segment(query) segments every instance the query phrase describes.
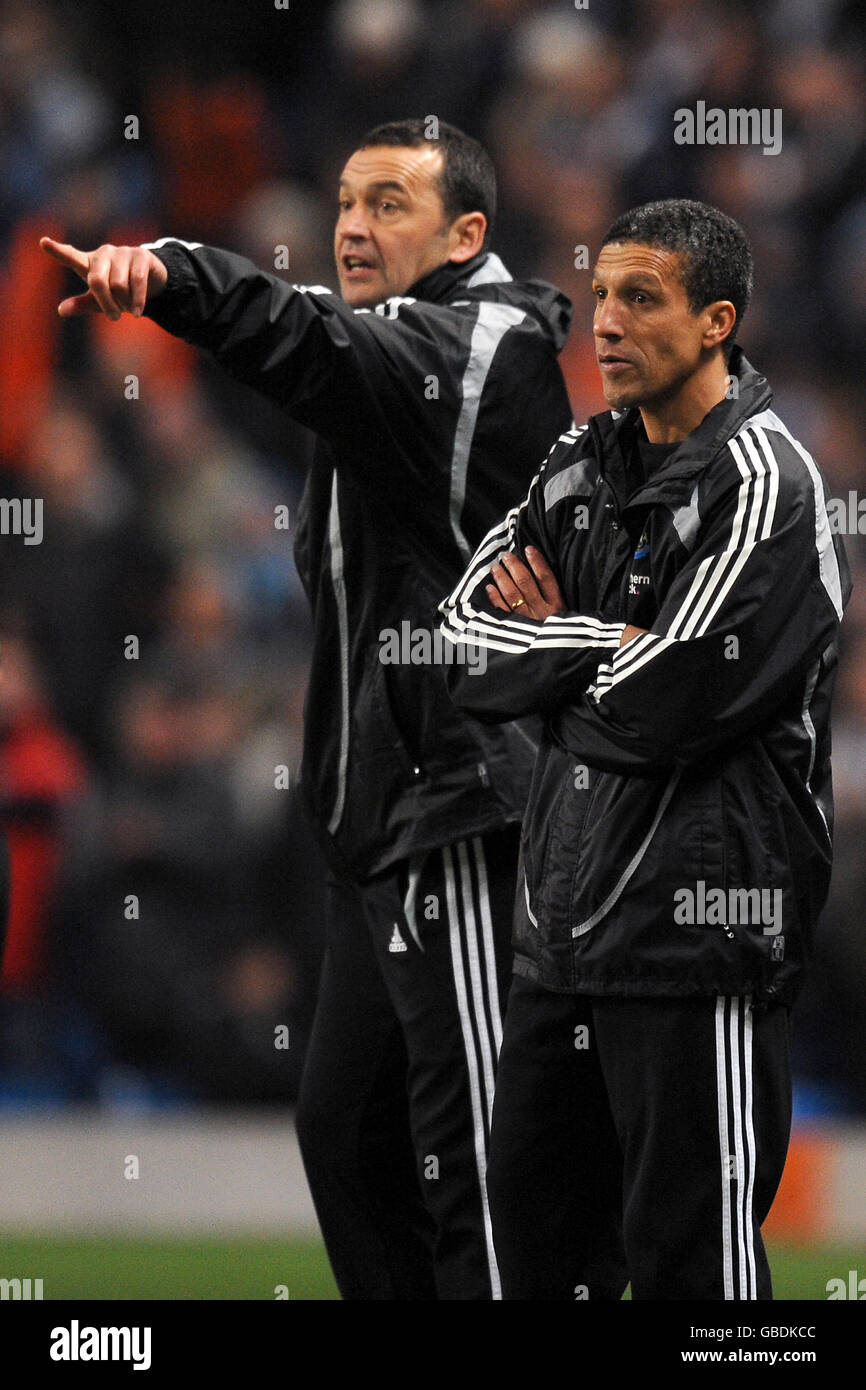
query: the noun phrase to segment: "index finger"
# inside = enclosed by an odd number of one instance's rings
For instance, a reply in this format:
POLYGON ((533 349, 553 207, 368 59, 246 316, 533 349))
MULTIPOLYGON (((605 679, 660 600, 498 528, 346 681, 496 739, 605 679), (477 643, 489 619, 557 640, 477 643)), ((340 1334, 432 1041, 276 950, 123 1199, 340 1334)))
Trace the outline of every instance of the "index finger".
POLYGON ((89 255, 68 244, 58 242, 47 236, 40 238, 40 246, 44 251, 62 264, 78 273, 83 279, 87 278, 89 267, 89 255))

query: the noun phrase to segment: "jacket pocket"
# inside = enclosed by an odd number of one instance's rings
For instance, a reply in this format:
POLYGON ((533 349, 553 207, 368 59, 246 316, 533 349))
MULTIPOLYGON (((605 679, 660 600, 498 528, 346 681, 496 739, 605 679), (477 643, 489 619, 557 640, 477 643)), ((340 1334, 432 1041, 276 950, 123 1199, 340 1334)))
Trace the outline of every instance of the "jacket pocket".
POLYGON ((685 887, 691 880, 722 886, 726 871, 725 832, 721 775, 712 773, 698 778, 684 776, 677 787, 676 814, 671 819, 667 833, 661 836, 661 842, 673 861, 678 864, 678 873, 685 887))
POLYGON ((394 748, 415 779, 420 773, 427 777, 436 777, 463 764, 473 768, 480 760, 483 747, 482 727, 456 707, 448 694, 442 665, 435 662, 422 667, 408 664, 383 664, 377 660, 377 669, 372 672, 373 701, 379 734, 394 748))
POLYGON ((395 775, 403 782, 417 779, 414 769, 417 765, 407 747, 395 717, 386 681, 388 667, 380 661, 380 644, 373 644, 367 653, 358 687, 352 703, 351 742, 353 767, 364 770, 363 777, 381 782, 393 782, 395 775))
POLYGON ((545 740, 542 744, 534 773, 530 802, 531 810, 525 821, 524 848, 529 904, 548 940, 567 940, 570 906, 571 878, 588 815, 602 774, 577 762, 573 755, 545 740))
MULTIPOLYGON (((657 899, 660 845, 671 832, 672 819, 669 809, 679 786, 681 774, 673 769, 665 777, 639 778, 601 772, 585 822, 579 852, 570 877, 569 920, 571 937, 578 938, 593 929, 628 896, 643 890, 649 882, 657 899)), ((684 864, 671 850, 666 857, 662 851, 662 862, 684 864)))
POLYGON ((724 829, 726 886, 772 889, 776 884, 778 869, 769 847, 784 842, 784 837, 780 840, 776 812, 767 789, 772 776, 772 769, 755 767, 751 754, 745 751, 727 771, 720 784, 721 812, 724 829))
MULTIPOLYGON (((381 735, 405 769, 417 775, 421 762, 421 751, 416 731, 402 712, 401 692, 404 684, 394 679, 393 673, 401 669, 384 664, 379 660, 378 647, 372 679, 373 702, 381 735)), ((415 705, 417 709, 418 695, 416 690, 415 705)), ((414 673, 416 682, 419 673, 414 673)))

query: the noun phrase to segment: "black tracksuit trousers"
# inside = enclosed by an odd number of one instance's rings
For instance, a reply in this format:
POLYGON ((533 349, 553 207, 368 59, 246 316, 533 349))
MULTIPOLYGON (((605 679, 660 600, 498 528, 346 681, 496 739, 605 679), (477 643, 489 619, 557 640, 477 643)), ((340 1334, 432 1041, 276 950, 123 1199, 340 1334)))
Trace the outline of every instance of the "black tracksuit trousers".
POLYGON ((511 975, 511 933, 518 852, 516 826, 428 852, 362 884, 331 876, 328 887, 327 943, 318 1002, 298 1104, 298 1133, 306 1171, 329 1257, 342 1297, 347 1300, 488 1299, 500 1297, 485 1183, 494 1084, 506 997, 511 975))
POLYGON ((735 1300, 772 1298, 770 1274, 760 1231, 782 1175, 790 1129, 789 1010, 782 1006, 753 1011, 749 998, 607 998, 556 994, 517 976, 513 982, 500 1062, 488 1174, 488 1189, 503 1298, 523 1300, 619 1300, 629 1282, 634 1300, 735 1300))

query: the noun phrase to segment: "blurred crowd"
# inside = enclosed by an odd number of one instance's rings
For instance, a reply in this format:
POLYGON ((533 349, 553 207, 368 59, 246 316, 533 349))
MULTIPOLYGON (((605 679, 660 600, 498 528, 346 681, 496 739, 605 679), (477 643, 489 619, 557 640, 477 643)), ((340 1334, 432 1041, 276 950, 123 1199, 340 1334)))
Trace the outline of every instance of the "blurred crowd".
MULTIPOLYGON (((59 320, 55 303, 76 286, 37 246, 45 232, 88 249, 106 241, 131 244, 168 234, 230 247, 272 270, 277 248, 288 247, 287 280, 332 285, 331 231, 340 165, 367 128, 390 117, 438 115, 485 140, 498 167, 500 211, 493 244, 515 276, 538 275, 559 284, 575 301, 575 325, 562 360, 576 420, 604 407, 592 350, 589 270, 606 226, 625 207, 659 196, 691 196, 717 204, 744 224, 756 254, 756 290, 739 341, 775 387, 778 412, 820 462, 834 496, 866 495, 866 397, 861 360, 866 318, 866 103, 864 10, 853 0, 590 0, 354 0, 253 9, 230 0, 125 1, 0 1, 0 497, 44 499, 44 539, 0 536, 0 816, 11 859, 10 927, 0 994, 0 1103, 160 1104, 294 1099, 320 959, 320 863, 296 793, 309 627, 292 555, 292 524, 310 455, 310 436, 147 321, 59 320), (709 106, 782 109, 783 148, 675 145, 673 112, 701 100, 709 106)), ((847 618, 836 712, 837 866, 810 982, 797 1013, 798 1102, 803 1113, 865 1113, 866 857, 866 541, 847 540, 857 589, 847 618)))

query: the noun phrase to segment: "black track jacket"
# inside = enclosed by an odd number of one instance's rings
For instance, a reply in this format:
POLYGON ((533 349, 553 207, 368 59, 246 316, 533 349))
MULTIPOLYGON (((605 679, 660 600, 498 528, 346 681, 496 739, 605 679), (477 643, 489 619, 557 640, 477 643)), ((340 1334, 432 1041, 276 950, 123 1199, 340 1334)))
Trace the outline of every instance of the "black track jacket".
POLYGON ((523 830, 523 872, 516 925, 517 971, 555 990, 604 995, 754 994, 759 999, 793 1000, 812 931, 828 889, 831 861, 830 701, 837 660, 837 629, 851 588, 843 547, 829 529, 823 480, 812 458, 772 411, 770 388, 735 347, 731 358, 732 390, 639 488, 627 496, 624 465, 641 418, 636 410, 603 413, 559 439, 525 499, 483 542, 460 583, 443 605, 443 633, 456 642, 476 642, 488 650, 486 673, 466 679, 466 666, 449 668, 448 683, 461 707, 485 719, 513 718, 535 710, 546 717, 523 830), (502 550, 528 545, 539 547, 557 574, 568 612, 541 622, 503 614, 489 603, 484 587, 489 565, 502 550), (649 632, 618 648, 628 622, 649 632))
POLYGON ((233 253, 166 238, 149 246, 169 270, 167 289, 146 307, 148 315, 171 333, 208 350, 230 374, 267 395, 319 437, 296 531, 296 561, 314 613, 313 659, 305 710, 303 787, 314 818, 345 868, 361 879, 404 857, 521 819, 535 748, 520 728, 487 729, 456 710, 447 696, 441 663, 429 665, 433 636, 447 660, 454 652, 436 633, 438 601, 466 564, 481 536, 525 488, 572 414, 556 357, 568 332, 572 306, 562 293, 541 282, 514 282, 497 256, 483 253, 461 267, 450 262, 374 310, 354 310, 324 287, 291 286, 233 253))

